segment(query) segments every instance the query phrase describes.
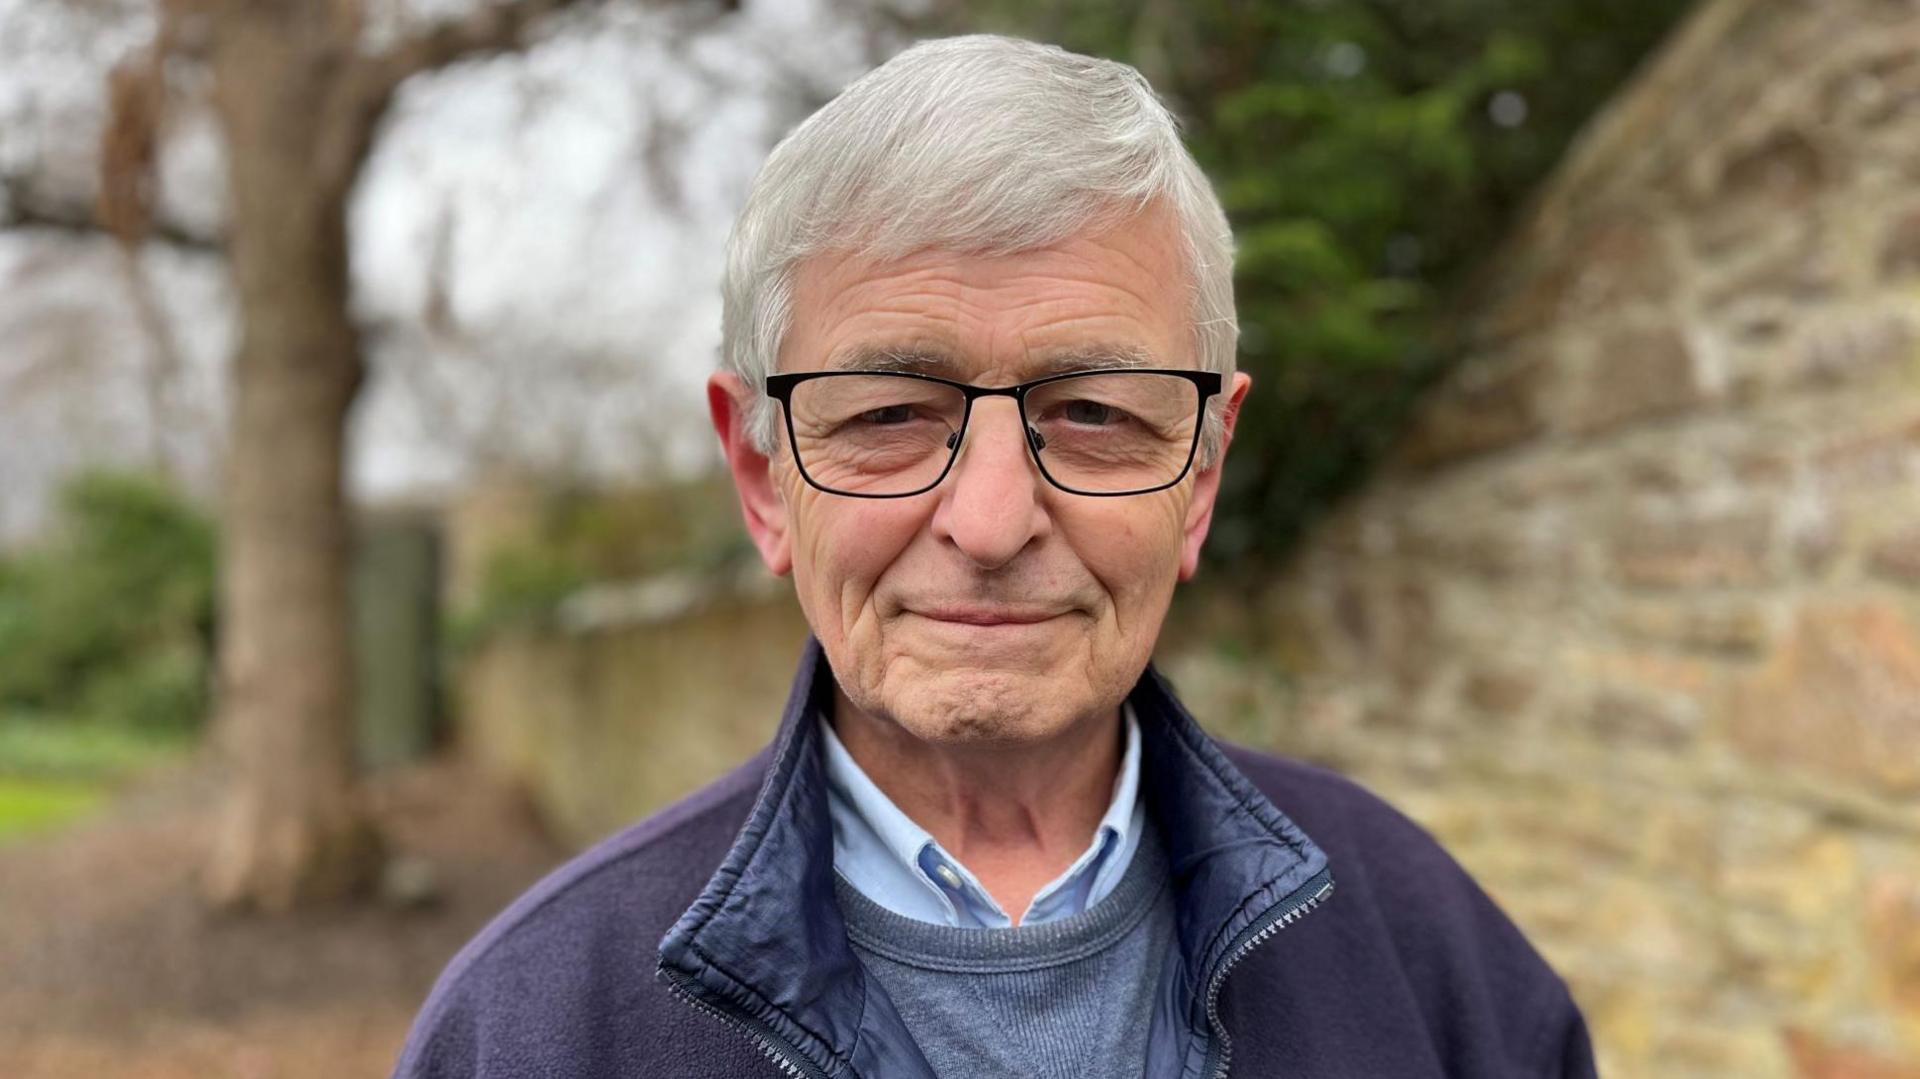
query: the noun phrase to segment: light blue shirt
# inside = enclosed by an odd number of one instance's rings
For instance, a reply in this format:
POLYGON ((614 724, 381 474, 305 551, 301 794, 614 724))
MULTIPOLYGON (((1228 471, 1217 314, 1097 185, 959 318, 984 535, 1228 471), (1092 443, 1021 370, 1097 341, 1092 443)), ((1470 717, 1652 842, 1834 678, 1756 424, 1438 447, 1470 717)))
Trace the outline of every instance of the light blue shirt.
MULTIPOLYGON (((991 928, 1012 926, 1012 920, 967 868, 905 814, 870 779, 839 740, 830 722, 820 719, 834 841, 834 866, 839 875, 866 897, 893 912, 917 920, 950 926, 991 928)), ((1144 805, 1139 798, 1140 732, 1130 705, 1122 705, 1125 745, 1110 804, 1087 848, 1065 871, 1037 892, 1021 920, 1022 926, 1041 923, 1083 912, 1113 890, 1130 864, 1144 825, 1144 805)))

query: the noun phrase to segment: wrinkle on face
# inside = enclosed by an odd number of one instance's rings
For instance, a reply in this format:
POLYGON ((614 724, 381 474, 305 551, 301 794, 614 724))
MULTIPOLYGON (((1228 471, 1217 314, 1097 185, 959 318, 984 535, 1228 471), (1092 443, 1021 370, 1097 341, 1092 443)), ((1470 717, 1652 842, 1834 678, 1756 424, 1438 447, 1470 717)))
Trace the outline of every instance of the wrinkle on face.
MULTIPOLYGON (((808 486, 785 456, 775 464, 792 531, 796 592, 846 696, 855 706, 928 742, 976 743, 1043 739, 1091 716, 1112 713, 1148 660, 1178 574, 1193 474, 1169 490, 1115 499, 1060 492, 1039 476, 1008 399, 977 401, 958 460, 939 487, 908 498, 864 499, 824 494, 808 486), (1067 612, 1031 630, 973 632, 916 614, 916 606, 1063 606, 1067 612)), ((1148 214, 1105 234, 1079 237, 1040 251, 991 256, 926 251, 888 262, 825 255, 801 264, 794 277, 792 326, 780 351, 782 371, 819 370, 847 357, 913 348, 951 358, 951 378, 987 387, 1025 380, 1050 357, 1104 351, 1169 367, 1194 367, 1184 265, 1170 220, 1148 214)))

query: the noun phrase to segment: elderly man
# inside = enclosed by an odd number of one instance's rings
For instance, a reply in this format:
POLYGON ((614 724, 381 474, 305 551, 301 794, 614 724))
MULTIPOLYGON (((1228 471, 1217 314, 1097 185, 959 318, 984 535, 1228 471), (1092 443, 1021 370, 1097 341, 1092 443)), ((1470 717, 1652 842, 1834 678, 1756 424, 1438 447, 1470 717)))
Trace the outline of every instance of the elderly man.
POLYGON ((1148 87, 1133 69, 1007 38, 971 37, 918 45, 856 83, 781 143, 758 178, 729 244, 723 369, 708 396, 750 535, 773 572, 791 575, 812 634, 774 744, 728 777, 586 852, 514 904, 451 963, 421 1014, 395 1074, 404 1077, 851 1077, 1586 1076, 1594 1070, 1582 1020, 1564 986, 1496 907, 1426 834, 1354 784, 1309 766, 1215 742, 1148 665, 1175 584, 1194 575, 1248 376, 1235 371, 1230 235, 1219 204, 1148 87))

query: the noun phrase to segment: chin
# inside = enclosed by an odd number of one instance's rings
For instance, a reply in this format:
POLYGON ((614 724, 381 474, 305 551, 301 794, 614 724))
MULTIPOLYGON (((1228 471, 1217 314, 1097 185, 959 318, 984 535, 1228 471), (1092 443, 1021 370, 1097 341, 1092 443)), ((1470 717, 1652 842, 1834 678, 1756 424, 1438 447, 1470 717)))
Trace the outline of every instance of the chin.
POLYGON ((887 715, 908 732, 925 741, 952 745, 1041 741, 1059 733, 1094 704, 1060 699, 1061 688, 1074 682, 1049 672, 957 668, 941 671, 917 671, 901 680, 907 684, 879 686, 876 714, 887 715))

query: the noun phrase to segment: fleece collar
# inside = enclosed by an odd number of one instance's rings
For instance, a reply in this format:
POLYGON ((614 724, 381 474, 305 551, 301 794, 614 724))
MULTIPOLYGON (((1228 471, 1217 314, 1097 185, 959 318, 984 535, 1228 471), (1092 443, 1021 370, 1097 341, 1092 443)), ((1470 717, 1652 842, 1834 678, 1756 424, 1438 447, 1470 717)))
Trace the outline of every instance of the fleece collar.
MULTIPOLYGON (((817 640, 808 639, 758 797, 739 836, 704 889, 664 938, 659 949, 659 972, 698 1000, 746 1026, 755 1037, 778 1039, 783 1054, 823 1076, 936 1079, 886 995, 868 976, 850 945, 834 890, 833 839, 818 717, 833 704, 834 678, 817 640)), ((1211 1036, 1205 1009, 1206 990, 1244 930, 1328 868, 1325 854, 1238 771, 1179 703, 1166 681, 1150 666, 1128 696, 1138 718, 1142 743, 1141 797, 1167 854, 1176 898, 1178 955, 1166 967, 1152 1021, 1147 1075, 1170 1075, 1194 1072, 1211 1036)))

